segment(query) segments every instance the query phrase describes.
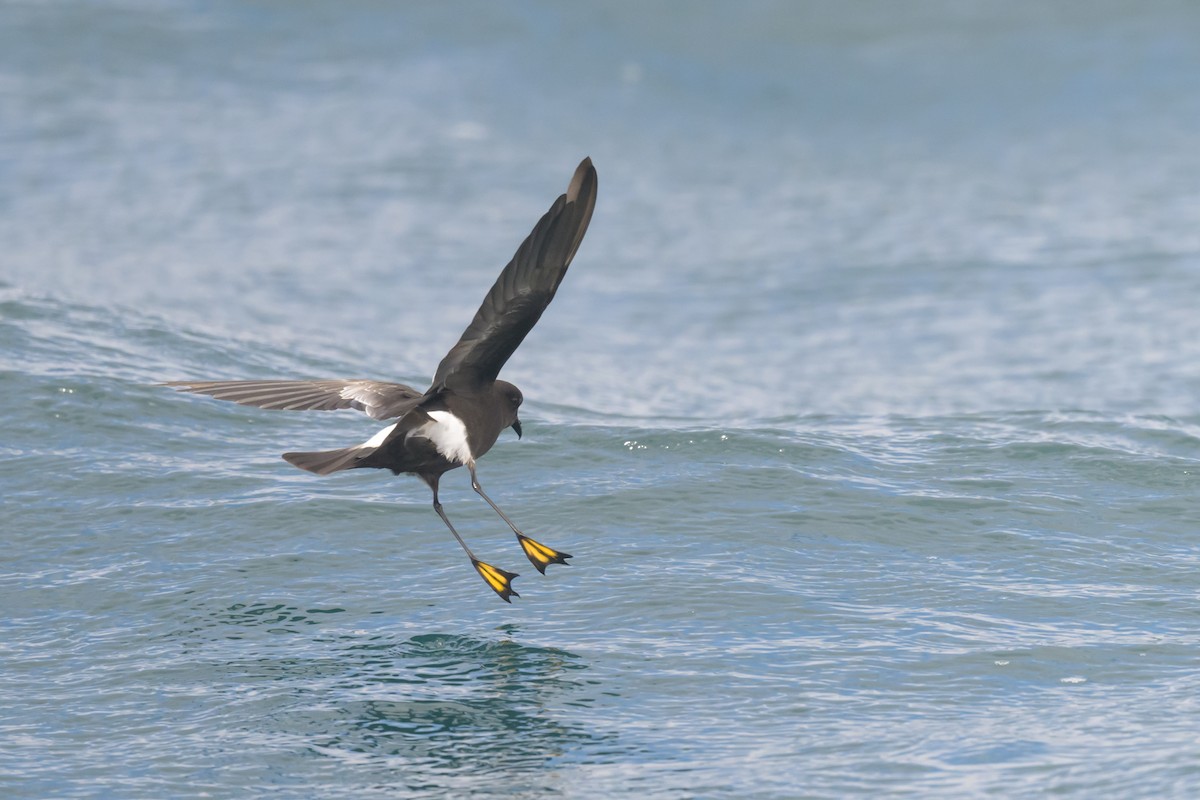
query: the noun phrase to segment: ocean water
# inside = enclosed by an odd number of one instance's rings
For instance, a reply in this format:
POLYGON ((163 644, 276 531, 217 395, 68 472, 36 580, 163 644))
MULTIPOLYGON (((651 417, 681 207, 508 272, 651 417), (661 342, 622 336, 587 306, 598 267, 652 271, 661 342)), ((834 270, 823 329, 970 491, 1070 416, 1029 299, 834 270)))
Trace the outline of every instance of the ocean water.
POLYGON ((6 798, 459 798, 1197 797, 1200 784, 1200 9, 1190 2, 918 3, 174 3, 0 2, 0 610, 0 794, 6 798), (363 471, 320 479, 289 467, 278 454, 363 441, 381 424, 349 413, 288 415, 177 394, 154 384, 184 378, 375 377, 424 385, 513 251, 586 154, 599 168, 600 198, 591 228, 553 305, 503 373, 525 391, 524 440, 508 435, 479 463, 482 485, 528 533, 575 556, 541 577, 459 472, 442 480, 446 510, 480 557, 521 574, 511 607, 487 590, 438 519, 419 480, 363 471))

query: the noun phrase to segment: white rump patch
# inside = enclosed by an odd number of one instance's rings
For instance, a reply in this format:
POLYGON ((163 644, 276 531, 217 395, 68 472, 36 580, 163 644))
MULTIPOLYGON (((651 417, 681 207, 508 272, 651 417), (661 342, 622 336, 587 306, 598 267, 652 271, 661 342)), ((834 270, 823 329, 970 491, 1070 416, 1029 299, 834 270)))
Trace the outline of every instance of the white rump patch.
POLYGON ((360 448, 372 448, 379 447, 396 427, 400 423, 396 423, 379 431, 370 439, 361 445, 360 448))
POLYGON ((467 440, 467 434, 464 423, 455 415, 447 411, 432 411, 427 413, 433 420, 411 431, 407 436, 417 436, 427 439, 433 443, 440 454, 449 460, 462 464, 468 464, 474 461, 467 440))

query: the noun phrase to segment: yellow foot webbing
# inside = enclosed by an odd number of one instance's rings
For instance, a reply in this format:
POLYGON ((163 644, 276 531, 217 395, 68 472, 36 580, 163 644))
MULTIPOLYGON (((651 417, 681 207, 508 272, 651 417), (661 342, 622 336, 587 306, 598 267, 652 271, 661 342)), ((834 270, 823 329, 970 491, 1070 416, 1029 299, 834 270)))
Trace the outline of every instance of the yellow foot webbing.
POLYGON ((491 588, 505 601, 511 603, 510 596, 520 596, 511 586, 512 579, 518 577, 517 573, 508 572, 476 559, 472 559, 472 564, 480 575, 491 588))
POLYGON ((566 559, 571 558, 570 554, 560 552, 518 533, 517 537, 526 555, 530 561, 541 573, 545 574, 545 567, 553 563, 568 565, 566 559))

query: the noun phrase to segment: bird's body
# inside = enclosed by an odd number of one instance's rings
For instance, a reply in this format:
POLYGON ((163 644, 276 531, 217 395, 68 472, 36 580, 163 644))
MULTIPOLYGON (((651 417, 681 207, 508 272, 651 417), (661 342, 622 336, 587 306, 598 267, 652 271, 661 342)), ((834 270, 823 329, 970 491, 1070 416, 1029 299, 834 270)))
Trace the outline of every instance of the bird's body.
POLYGON ((333 451, 293 453, 285 453, 283 458, 297 467, 320 474, 355 468, 386 468, 396 474, 409 473, 421 476, 440 475, 454 468, 471 465, 495 444, 501 431, 518 423, 516 414, 522 398, 516 387, 504 381, 497 381, 485 392, 466 397, 447 388, 404 414, 399 421, 378 431, 372 438, 361 444, 333 451))
POLYGON ((476 477, 476 461, 491 449, 502 431, 510 427, 521 434, 518 410, 523 398, 516 386, 496 378, 501 368, 530 331, 552 299, 586 231, 595 204, 597 180, 589 158, 580 164, 568 189, 543 216, 500 275, 462 337, 439 364, 431 387, 423 393, 407 385, 359 379, 341 380, 176 381, 166 384, 188 391, 262 408, 289 410, 327 410, 354 408, 380 420, 397 420, 361 444, 330 451, 284 453, 285 461, 321 476, 346 469, 376 468, 417 475, 432 489, 435 510, 459 542, 484 580, 507 602, 512 594, 511 580, 516 576, 478 560, 450 523, 437 497, 440 476, 457 467, 468 467, 473 487, 513 530, 530 561, 543 573, 550 563, 565 563, 568 556, 526 537, 483 491, 476 477))

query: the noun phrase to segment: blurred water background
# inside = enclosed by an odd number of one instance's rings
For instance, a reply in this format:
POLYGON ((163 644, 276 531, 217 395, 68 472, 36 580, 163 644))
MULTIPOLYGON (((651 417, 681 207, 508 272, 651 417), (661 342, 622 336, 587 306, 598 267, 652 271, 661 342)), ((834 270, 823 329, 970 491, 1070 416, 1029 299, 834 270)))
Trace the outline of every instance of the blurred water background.
POLYGON ((673 3, 85 2, 0 2, 0 529, 0 794, 7 798, 740 797, 1194 797, 1200 794, 1200 312, 1200 6, 1187 1, 673 3), (355 414, 275 414, 172 393, 152 384, 180 378, 377 377, 424 385, 505 262, 586 154, 598 165, 601 195, 591 229, 555 302, 503 374, 526 392, 524 441, 508 436, 480 463, 483 486, 529 533, 576 556, 540 577, 458 472, 442 481, 446 509, 481 556, 522 574, 510 607, 481 584, 433 512, 420 482, 362 471, 319 480, 280 461, 279 452, 361 442, 381 426, 355 414))

